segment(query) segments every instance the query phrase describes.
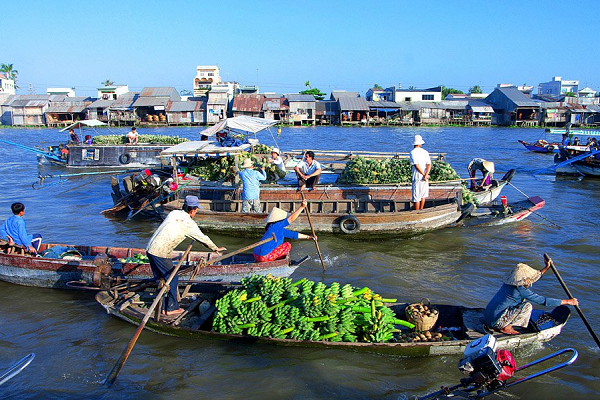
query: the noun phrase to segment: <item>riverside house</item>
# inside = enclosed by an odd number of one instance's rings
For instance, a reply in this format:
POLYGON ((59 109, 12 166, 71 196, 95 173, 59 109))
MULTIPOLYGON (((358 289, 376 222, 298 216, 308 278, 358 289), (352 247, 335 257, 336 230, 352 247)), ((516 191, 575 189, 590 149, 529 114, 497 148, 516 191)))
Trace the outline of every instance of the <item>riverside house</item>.
MULTIPOLYGON (((168 103, 166 111, 167 121, 169 125, 179 125, 183 124, 188 125, 197 125, 206 123, 205 116, 205 101, 191 100, 186 101, 174 101, 168 103)), ((206 96, 201 98, 206 100, 206 96)))
POLYGON ((171 87, 144 87, 138 98, 133 104, 133 106, 135 113, 141 122, 145 122, 151 124, 166 124, 166 109, 169 103, 173 101, 181 101, 181 97, 175 88, 171 87))
POLYGON ((497 87, 486 99, 486 103, 490 104, 494 108, 494 112, 491 123, 497 125, 536 126, 539 124, 540 103, 534 101, 515 87, 497 87))
POLYGON ((289 123, 296 125, 315 125, 316 117, 316 101, 313 95, 299 94, 287 94, 286 96, 289 106, 289 123))

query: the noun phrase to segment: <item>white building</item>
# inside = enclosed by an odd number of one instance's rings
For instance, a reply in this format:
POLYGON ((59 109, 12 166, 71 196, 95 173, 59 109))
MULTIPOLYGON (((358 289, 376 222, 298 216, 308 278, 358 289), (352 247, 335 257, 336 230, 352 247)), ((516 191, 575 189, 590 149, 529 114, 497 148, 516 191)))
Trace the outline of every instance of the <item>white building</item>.
POLYGON ((395 92, 393 101, 398 102, 413 102, 417 101, 422 102, 438 102, 442 100, 442 86, 426 89, 396 89, 395 92))
POLYGON ((578 93, 579 89, 579 80, 564 80, 559 76, 554 76, 551 81, 538 84, 538 95, 551 95, 558 96, 563 95, 567 93, 578 93))
POLYGON ((218 66, 197 66, 197 73, 194 79, 194 96, 200 96, 206 93, 206 91, 212 87, 212 85, 219 84, 222 82, 220 75, 220 71, 218 66))
POLYGON ((73 88, 47 88, 47 95, 63 95, 69 97, 75 97, 75 89, 73 88))
POLYGON ((97 98, 103 100, 116 100, 122 95, 129 92, 128 85, 111 85, 109 86, 105 86, 97 88, 97 98))
POLYGON ((10 79, 7 78, 4 74, 0 73, 0 94, 7 94, 14 95, 15 93, 15 87, 14 80, 10 79))

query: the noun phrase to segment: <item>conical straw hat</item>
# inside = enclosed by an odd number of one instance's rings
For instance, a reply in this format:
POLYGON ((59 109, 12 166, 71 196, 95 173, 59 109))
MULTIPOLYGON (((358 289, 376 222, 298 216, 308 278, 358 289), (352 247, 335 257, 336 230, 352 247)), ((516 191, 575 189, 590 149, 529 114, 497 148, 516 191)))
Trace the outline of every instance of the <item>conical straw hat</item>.
POLYGON ((538 280, 541 276, 541 272, 533 268, 526 264, 522 263, 518 263, 514 269, 505 275, 503 279, 503 283, 510 285, 519 286, 528 286, 532 284, 538 280))
POLYGON ((269 214, 265 222, 266 223, 275 222, 280 221, 287 218, 289 215, 288 213, 281 209, 276 207, 274 207, 269 214))
POLYGON ((493 162, 487 161, 485 161, 482 163, 484 168, 491 173, 494 173, 495 171, 495 166, 493 162))

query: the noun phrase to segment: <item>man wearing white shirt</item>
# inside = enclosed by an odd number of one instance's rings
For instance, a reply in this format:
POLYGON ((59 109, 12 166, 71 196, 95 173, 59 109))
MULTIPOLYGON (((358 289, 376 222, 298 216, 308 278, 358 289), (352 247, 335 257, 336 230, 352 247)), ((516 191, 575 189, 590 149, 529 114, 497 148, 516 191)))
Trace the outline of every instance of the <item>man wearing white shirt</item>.
POLYGON ((299 190, 301 191, 308 187, 309 190, 313 190, 314 186, 318 183, 322 169, 321 168, 320 163, 314 160, 314 151, 307 151, 304 156, 304 160, 300 163, 294 168, 298 178, 299 190))
POLYGON ((412 202, 413 200, 415 210, 420 210, 424 208, 426 197, 429 197, 429 175, 432 164, 429 154, 426 150, 422 148, 424 141, 420 135, 416 135, 413 143, 414 148, 410 153, 410 162, 412 166, 412 202))

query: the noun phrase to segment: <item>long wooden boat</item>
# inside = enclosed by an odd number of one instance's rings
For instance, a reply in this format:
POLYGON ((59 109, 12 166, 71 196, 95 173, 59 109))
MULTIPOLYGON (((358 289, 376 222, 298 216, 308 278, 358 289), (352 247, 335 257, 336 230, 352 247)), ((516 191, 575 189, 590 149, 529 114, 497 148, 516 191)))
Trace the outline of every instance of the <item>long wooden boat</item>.
POLYGON ((594 160, 579 161, 572 163, 572 166, 580 173, 586 176, 596 177, 600 177, 600 160, 592 159, 594 160))
POLYGON ((541 153, 556 153, 559 151, 559 147, 560 143, 555 142, 549 143, 545 141, 543 142, 539 141, 535 143, 526 142, 522 140, 517 141, 522 144, 526 149, 532 152, 541 153))
MULTIPOLYGON (((83 246, 43 243, 40 249, 40 254, 51 247, 76 249, 70 254, 82 254, 57 258, 38 257, 18 252, 6 253, 6 246, 0 253, 0 280, 21 285, 50 288, 73 289, 105 286, 109 283, 152 278, 153 274, 148 263, 131 262, 136 255, 146 255, 145 249, 101 246, 83 246)), ((298 264, 291 261, 289 257, 271 262, 256 263, 252 254, 242 253, 213 265, 204 266, 200 269, 195 279, 199 281, 238 281, 246 276, 254 274, 271 274, 275 276, 287 277, 294 272, 298 264)), ((195 266, 199 261, 208 260, 216 255, 210 252, 196 252, 192 251, 182 265, 182 269, 195 266)), ((180 275, 181 280, 191 280, 191 271, 180 275)), ((173 259, 180 260, 184 251, 174 251, 173 259)))
MULTIPOLYGON (((316 232, 351 235, 355 237, 365 237, 372 238, 391 235, 409 236, 445 227, 456 222, 461 216, 460 208, 455 198, 428 200, 423 210, 412 210, 410 201, 389 199, 349 198, 347 199, 334 199, 308 200, 312 224, 316 232)), ((241 213, 242 200, 200 200, 201 209, 197 213, 194 218, 200 227, 207 230, 225 232, 234 230, 239 233, 251 233, 264 232, 266 217, 274 206, 290 212, 300 206, 301 202, 296 192, 290 200, 261 200, 263 213, 241 213)), ((303 213, 294 223, 293 229, 303 232, 311 232, 307 216, 303 213)), ((182 200, 178 199, 164 205, 162 210, 169 211, 182 208, 182 200)))
MULTIPOLYGON (((179 320, 162 319, 158 322, 152 317, 146 325, 146 329, 154 332, 178 337, 204 339, 219 339, 233 342, 248 343, 261 343, 274 345, 331 349, 339 349, 402 356, 432 356, 462 354, 469 342, 486 334, 482 324, 485 309, 446 305, 436 305, 439 311, 439 319, 436 323, 451 340, 428 342, 396 342, 384 343, 309 341, 223 334, 212 331, 212 316, 215 307, 204 307, 204 313, 197 307, 204 299, 211 305, 229 289, 226 285, 212 285, 211 289, 203 285, 194 285, 191 292, 195 301, 184 299, 180 304, 184 310, 191 301, 190 311, 179 320)), ((551 318, 542 317, 542 311, 534 310, 529 327, 517 335, 505 335, 498 332, 495 334, 499 348, 513 349, 536 343, 549 341, 560 333, 570 314, 569 307, 559 306, 550 313, 551 318)), ((135 302, 113 298, 112 292, 102 291, 96 295, 96 299, 108 313, 138 326, 147 311, 147 304, 153 300, 153 295, 144 295, 137 297, 135 302)), ((397 303, 391 306, 399 318, 403 318, 406 305, 397 303)))
POLYGON ((516 172, 516 169, 511 169, 505 173, 505 175, 499 180, 493 180, 490 188, 485 190, 477 191, 472 191, 472 195, 477 204, 484 205, 492 203, 500 194, 503 188, 510 183, 516 172))

